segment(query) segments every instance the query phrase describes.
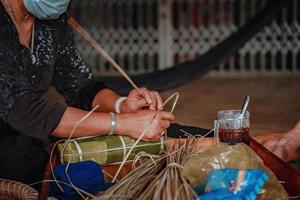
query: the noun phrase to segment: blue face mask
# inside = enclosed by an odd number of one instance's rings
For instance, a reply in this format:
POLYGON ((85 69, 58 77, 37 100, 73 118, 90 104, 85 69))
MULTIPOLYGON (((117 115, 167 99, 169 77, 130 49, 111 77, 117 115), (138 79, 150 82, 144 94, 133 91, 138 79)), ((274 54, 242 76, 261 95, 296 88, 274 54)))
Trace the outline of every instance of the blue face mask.
POLYGON ((25 8, 33 15, 40 19, 56 19, 67 10, 68 5, 70 0, 23 0, 25 8))

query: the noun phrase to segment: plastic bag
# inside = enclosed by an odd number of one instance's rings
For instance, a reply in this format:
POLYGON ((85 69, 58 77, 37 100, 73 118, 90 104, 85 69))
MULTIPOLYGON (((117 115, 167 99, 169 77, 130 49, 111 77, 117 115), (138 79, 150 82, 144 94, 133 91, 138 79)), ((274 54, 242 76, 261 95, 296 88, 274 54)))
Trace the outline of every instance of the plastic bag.
MULTIPOLYGON (((206 184, 204 190, 205 194, 203 191, 197 194, 202 195, 197 199, 204 200, 215 200, 238 199, 242 199, 255 200, 261 189, 269 177, 263 170, 259 169, 242 170, 236 169, 227 168, 225 169, 213 170, 208 176, 206 184)), ((195 189, 203 189, 202 184, 195 189)))
POLYGON ((251 148, 246 145, 242 143, 235 145, 230 145, 221 143, 203 152, 193 156, 185 165, 183 171, 184 175, 190 182, 193 187, 206 183, 208 176, 213 169, 238 168, 236 169, 245 170, 259 168, 266 172, 270 177, 264 186, 262 192, 257 199, 269 200, 284 199, 288 199, 288 195, 282 185, 278 181, 276 177, 273 172, 266 167, 261 159, 255 153, 251 148))

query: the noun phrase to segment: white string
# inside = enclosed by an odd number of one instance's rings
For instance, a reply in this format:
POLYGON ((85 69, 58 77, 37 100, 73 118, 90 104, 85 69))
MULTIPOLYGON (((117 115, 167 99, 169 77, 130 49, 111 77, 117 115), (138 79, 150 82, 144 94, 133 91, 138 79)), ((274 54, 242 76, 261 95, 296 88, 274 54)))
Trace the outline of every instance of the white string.
POLYGON ((123 146, 123 159, 122 159, 123 161, 126 155, 126 145, 124 140, 122 136, 119 136, 120 139, 123 146))
MULTIPOLYGON (((116 162, 107 164, 103 164, 100 166, 105 166, 118 165, 122 163, 122 161, 118 161, 120 162, 116 162)), ((132 160, 127 160, 126 163, 128 163, 132 162, 132 160)))
POLYGON ((80 162, 84 161, 83 160, 82 154, 83 156, 82 152, 83 153, 81 148, 75 139, 74 141, 73 141, 76 148, 78 152, 80 162))
POLYGON ((160 142, 161 146, 160 144, 160 150, 159 154, 160 154, 164 151, 165 147, 165 143, 168 141, 165 141, 166 137, 162 137, 160 138, 160 142))

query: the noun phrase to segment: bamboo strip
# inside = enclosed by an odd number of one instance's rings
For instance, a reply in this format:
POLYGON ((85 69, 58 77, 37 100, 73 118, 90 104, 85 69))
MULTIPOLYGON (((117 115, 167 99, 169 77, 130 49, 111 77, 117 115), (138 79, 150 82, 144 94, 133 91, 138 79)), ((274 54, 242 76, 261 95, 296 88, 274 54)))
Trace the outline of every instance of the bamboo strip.
POLYGON ((144 95, 138 87, 133 81, 126 73, 117 63, 100 45, 82 26, 72 17, 70 17, 68 21, 68 22, 70 25, 72 27, 92 46, 105 58, 109 61, 112 65, 133 87, 133 88, 137 89, 142 96, 144 96, 144 95))

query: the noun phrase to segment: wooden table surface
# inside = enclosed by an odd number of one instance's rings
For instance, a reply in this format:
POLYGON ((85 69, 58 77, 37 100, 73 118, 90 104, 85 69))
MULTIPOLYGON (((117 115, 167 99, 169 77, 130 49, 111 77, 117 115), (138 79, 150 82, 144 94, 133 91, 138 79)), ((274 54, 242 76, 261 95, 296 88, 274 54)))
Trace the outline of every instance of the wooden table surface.
POLYGON ((277 132, 283 132, 293 127, 300 119, 300 76, 298 75, 290 76, 276 76, 270 77, 266 76, 256 77, 203 77, 177 88, 162 93, 163 99, 165 99, 173 93, 180 92, 180 97, 174 112, 176 121, 182 124, 195 126, 209 129, 213 127, 213 122, 216 118, 218 111, 228 109, 240 109, 243 99, 246 94, 251 96, 249 107, 251 115, 251 125, 250 133, 252 136, 264 133, 277 132))

